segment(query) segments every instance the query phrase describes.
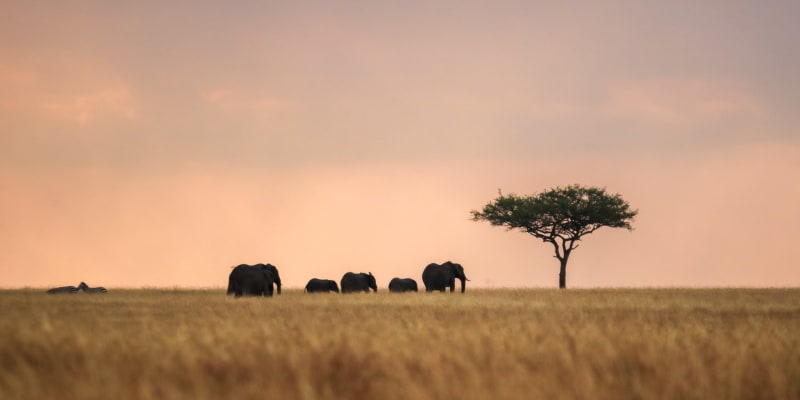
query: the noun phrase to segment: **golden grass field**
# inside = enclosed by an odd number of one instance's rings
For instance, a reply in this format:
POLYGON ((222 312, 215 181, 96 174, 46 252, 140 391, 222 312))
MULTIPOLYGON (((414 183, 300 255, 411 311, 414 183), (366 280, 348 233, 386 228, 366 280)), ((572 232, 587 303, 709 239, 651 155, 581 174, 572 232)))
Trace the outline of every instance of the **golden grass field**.
POLYGON ((0 290, 0 399, 524 399, 800 399, 800 289, 591 289, 468 290, 465 294, 436 293, 390 294, 383 288, 376 294, 338 295, 309 295, 293 289, 273 298, 229 299, 222 290, 112 290, 107 294, 46 295, 43 290, 0 290))

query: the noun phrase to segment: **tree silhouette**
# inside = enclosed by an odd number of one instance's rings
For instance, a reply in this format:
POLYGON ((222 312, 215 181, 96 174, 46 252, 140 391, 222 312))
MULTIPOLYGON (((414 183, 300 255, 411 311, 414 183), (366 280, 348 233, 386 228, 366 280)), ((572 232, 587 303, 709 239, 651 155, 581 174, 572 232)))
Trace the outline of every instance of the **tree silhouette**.
POLYGON ((590 234, 603 227, 622 228, 632 230, 631 222, 639 210, 632 210, 627 202, 618 194, 607 194, 605 188, 571 185, 566 187, 558 187, 528 196, 520 196, 513 194, 503 195, 501 191, 496 199, 483 207, 483 211, 471 210, 474 221, 489 221, 492 225, 505 226, 509 229, 519 229, 553 245, 555 249, 555 257, 560 261, 559 288, 566 288, 566 268, 570 253, 578 247, 577 243, 584 236, 590 234))

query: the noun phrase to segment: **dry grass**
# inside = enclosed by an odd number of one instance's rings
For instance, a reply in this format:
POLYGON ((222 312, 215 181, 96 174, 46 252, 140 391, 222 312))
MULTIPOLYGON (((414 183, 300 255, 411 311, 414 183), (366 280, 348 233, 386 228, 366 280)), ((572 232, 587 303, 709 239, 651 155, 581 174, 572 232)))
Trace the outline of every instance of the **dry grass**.
POLYGON ((199 399, 276 397, 286 399, 507 399, 554 398, 615 399, 800 398, 800 289, 713 289, 571 290, 470 290, 465 294, 439 294, 307 295, 298 291, 285 291, 281 297, 233 300, 220 291, 112 290, 108 295, 46 295, 40 290, 0 291, 0 399, 160 399, 183 398, 199 399))

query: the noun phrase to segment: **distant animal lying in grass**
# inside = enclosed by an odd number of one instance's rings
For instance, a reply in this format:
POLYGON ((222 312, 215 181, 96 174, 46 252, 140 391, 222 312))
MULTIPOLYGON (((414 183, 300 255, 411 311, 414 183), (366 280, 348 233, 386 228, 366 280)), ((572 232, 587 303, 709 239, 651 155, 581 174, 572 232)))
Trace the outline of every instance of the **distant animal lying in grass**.
POLYGON ((72 294, 76 293, 80 291, 80 288, 73 286, 65 286, 63 287, 58 287, 47 290, 47 294, 72 294))
POLYGON ((107 289, 103 287, 89 287, 85 282, 81 282, 78 287, 79 290, 82 290, 87 293, 107 293, 107 289))
POLYGON ((90 287, 84 282, 80 282, 79 286, 68 286, 52 288, 47 290, 46 294, 73 294, 77 293, 81 291, 88 293, 107 293, 107 289, 103 287, 90 287))

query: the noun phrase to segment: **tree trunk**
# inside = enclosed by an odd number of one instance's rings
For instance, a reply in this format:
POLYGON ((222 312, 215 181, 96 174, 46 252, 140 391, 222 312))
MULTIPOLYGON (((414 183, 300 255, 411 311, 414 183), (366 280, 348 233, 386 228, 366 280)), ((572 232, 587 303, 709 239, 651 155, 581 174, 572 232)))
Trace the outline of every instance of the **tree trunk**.
POLYGON ((560 258, 560 263, 559 284, 559 288, 561 289, 565 289, 566 287, 566 274, 567 258, 565 257, 561 259, 560 258))

